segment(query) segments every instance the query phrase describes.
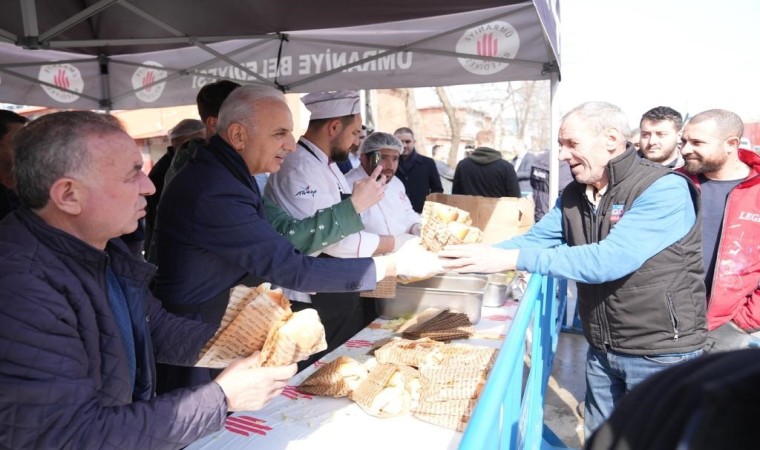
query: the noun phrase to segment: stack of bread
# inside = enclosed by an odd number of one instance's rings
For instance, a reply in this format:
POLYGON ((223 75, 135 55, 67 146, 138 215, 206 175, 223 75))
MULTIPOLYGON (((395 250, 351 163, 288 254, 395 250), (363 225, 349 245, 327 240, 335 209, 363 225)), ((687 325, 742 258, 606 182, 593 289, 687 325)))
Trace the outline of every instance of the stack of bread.
POLYGON ((469 212, 455 207, 436 202, 426 201, 421 216, 421 241, 423 246, 430 251, 438 252, 447 245, 482 242, 483 234, 481 230, 472 226, 472 221, 469 212))
POLYGON ((391 417, 411 413, 423 421, 461 431, 466 426, 494 359, 495 349, 464 344, 449 344, 428 339, 409 340, 396 338, 374 351, 375 359, 371 359, 362 365, 348 357, 342 356, 319 369, 302 383, 299 390, 316 395, 347 396, 367 413, 376 417, 391 417))
POLYGON ((236 358, 249 356, 256 351, 261 351, 261 366, 278 366, 287 365, 303 360, 327 347, 323 326, 316 311, 312 309, 306 309, 293 314, 289 302, 280 289, 271 289, 270 283, 264 283, 255 288, 239 285, 232 289, 229 303, 221 324, 216 333, 203 349, 197 366, 220 368, 225 367, 236 358))

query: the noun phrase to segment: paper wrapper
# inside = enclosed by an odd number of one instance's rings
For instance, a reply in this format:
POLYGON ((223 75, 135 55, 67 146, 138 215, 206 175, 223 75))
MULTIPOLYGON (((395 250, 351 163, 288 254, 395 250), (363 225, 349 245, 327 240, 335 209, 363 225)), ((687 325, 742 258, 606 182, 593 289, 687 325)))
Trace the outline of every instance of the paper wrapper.
POLYGON ((438 364, 428 364, 420 367, 421 396, 419 403, 414 411, 414 415, 421 420, 448 428, 462 431, 468 422, 495 358, 496 350, 491 348, 461 344, 447 344, 443 349, 443 360, 438 364))
POLYGON ((377 282, 375 289, 371 291, 364 291, 360 292, 360 297, 373 298, 396 298, 396 288, 398 280, 396 276, 391 276, 377 282))
POLYGON ((443 354, 443 359, 440 365, 467 365, 475 367, 491 368, 496 357, 497 350, 489 347, 455 343, 446 345, 442 350, 443 354))
POLYGON ((469 338, 473 335, 474 329, 467 315, 463 313, 456 313, 446 310, 441 310, 433 315, 427 309, 418 320, 412 325, 403 329, 402 336, 406 339, 410 339, 414 340, 423 338, 427 338, 439 341, 446 341, 469 338))
POLYGON ((355 390, 368 376, 368 370, 360 363, 347 356, 341 356, 321 367, 300 384, 299 390, 310 394, 337 397, 345 397, 355 390))
POLYGON ((375 350, 374 354, 379 363, 388 363, 418 367, 424 364, 438 364, 443 358, 442 348, 445 344, 428 339, 413 340, 401 339, 397 339, 389 342, 382 347, 375 350))
POLYGON ((461 432, 465 430, 470 418, 471 414, 462 414, 464 415, 454 414, 447 415, 435 414, 419 413, 415 412, 414 416, 422 421, 461 432))
POLYGON ((483 235, 480 229, 470 226, 472 221, 468 212, 455 207, 434 202, 426 201, 421 216, 421 243, 428 250, 435 252, 442 250, 445 246, 466 243, 478 243, 483 241, 483 235))
POLYGON ((313 354, 326 349, 325 330, 315 309, 304 309, 293 314, 285 321, 278 321, 272 327, 261 351, 261 367, 280 366, 286 366, 306 359, 313 354))
POLYGON ((223 368, 239 357, 246 357, 263 348, 264 343, 272 327, 276 322, 285 320, 292 315, 288 299, 283 295, 281 290, 271 290, 270 283, 264 283, 255 288, 239 285, 234 287, 231 291, 230 299, 219 329, 201 352, 201 356, 196 366, 202 367, 223 368))
POLYGON ((485 367, 478 367, 454 365, 435 366, 429 365, 420 368, 420 379, 422 388, 420 394, 426 401, 433 402, 452 400, 462 400, 478 398, 484 386, 489 368, 485 367))
POLYGON ((349 398, 355 402, 367 413, 376 417, 392 417, 410 413, 411 406, 411 394, 405 387, 405 381, 404 374, 397 365, 381 363, 371 370, 367 379, 362 382, 357 389, 349 394, 349 398))

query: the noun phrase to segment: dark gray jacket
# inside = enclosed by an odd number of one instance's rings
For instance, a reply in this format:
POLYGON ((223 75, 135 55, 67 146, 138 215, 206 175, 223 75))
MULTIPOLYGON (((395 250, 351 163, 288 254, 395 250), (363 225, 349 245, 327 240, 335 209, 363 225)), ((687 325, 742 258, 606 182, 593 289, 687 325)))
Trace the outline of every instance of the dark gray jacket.
POLYGON ((163 310, 146 288, 155 268, 133 258, 120 240, 112 240, 103 252, 68 234, 47 225, 33 212, 22 208, 0 223, 0 396, 0 448, 143 449, 166 449, 182 447, 222 427, 226 412, 225 397, 219 386, 214 383, 157 397, 153 397, 154 359, 179 364, 192 364, 216 327, 175 317, 163 310), (136 386, 133 390, 123 343, 107 298, 106 269, 108 263, 117 276, 128 301, 135 340, 137 367, 136 386))
MULTIPOLYGON (((688 182, 697 215, 694 225, 684 237, 652 257, 634 272, 620 279, 600 284, 578 283, 579 310, 588 343, 598 349, 637 355, 652 355, 693 351, 703 347, 706 335, 704 272, 701 257, 701 217, 698 193, 693 183, 688 182)), ((624 154, 610 163, 610 178, 608 191, 601 199, 596 215, 584 193, 586 185, 571 182, 562 194, 563 226, 566 241, 570 246, 597 243, 606 237, 614 224, 614 208, 623 205, 625 211, 630 209, 635 199, 656 180, 672 171, 636 156, 632 146, 624 154)))

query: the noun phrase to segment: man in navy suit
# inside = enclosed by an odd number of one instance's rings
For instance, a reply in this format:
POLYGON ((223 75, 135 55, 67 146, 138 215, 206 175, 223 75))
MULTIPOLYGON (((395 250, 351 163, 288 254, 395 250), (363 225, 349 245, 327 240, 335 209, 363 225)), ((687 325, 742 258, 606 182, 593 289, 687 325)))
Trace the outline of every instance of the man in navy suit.
MULTIPOLYGON (((411 244, 395 255, 350 259, 318 259, 301 254, 268 223, 260 194, 250 176, 263 172, 277 172, 287 154, 295 150, 292 116, 283 94, 276 90, 260 86, 243 86, 233 91, 225 101, 219 113, 217 131, 165 188, 155 231, 158 269, 153 290, 167 310, 188 315, 209 323, 219 323, 227 304, 229 289, 238 284, 255 285, 265 281, 287 288, 301 291, 337 292, 373 290, 377 281, 394 274, 418 277, 441 271, 437 256, 411 244)), ((204 380, 203 374, 198 377, 179 382, 175 387, 196 384, 204 380)), ((205 378, 211 377, 206 369, 205 378)))

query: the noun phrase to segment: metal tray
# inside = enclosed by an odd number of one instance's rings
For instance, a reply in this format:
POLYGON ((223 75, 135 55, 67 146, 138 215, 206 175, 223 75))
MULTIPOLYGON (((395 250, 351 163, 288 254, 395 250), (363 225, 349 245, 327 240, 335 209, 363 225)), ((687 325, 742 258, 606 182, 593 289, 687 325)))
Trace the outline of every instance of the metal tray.
POLYGON ((376 299, 375 304, 377 313, 381 318, 392 319, 403 317, 409 317, 430 307, 445 308, 466 314, 471 322, 475 324, 480 320, 483 295, 488 277, 479 275, 464 275, 452 273, 447 273, 414 283, 397 285, 396 298, 386 299, 376 299))

